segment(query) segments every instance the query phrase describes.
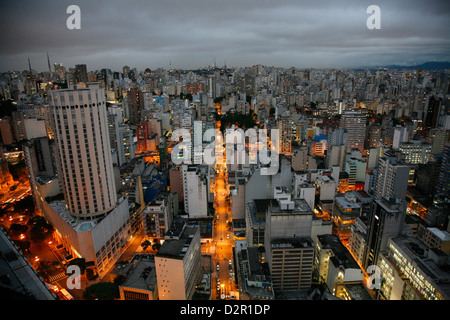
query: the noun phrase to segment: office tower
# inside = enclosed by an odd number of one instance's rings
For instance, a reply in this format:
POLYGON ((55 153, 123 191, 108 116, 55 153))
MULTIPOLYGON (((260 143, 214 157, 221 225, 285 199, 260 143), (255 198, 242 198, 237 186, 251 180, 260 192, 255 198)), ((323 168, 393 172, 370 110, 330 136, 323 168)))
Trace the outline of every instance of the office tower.
POLYGON ((400 163, 397 157, 392 155, 387 151, 384 156, 380 157, 378 161, 376 181, 374 191, 374 199, 380 199, 386 197, 405 198, 409 178, 410 166, 400 163))
MULTIPOLYGON (((363 272, 346 247, 341 242, 338 236, 331 234, 317 235, 317 242, 315 252, 315 269, 318 275, 318 281, 325 284, 330 292, 334 295, 342 299, 347 299, 348 291, 352 291, 345 285, 351 286, 360 285, 359 293, 364 294, 364 288, 362 288, 363 272)), ((363 300, 363 297, 358 298, 363 300)))
POLYGON ((148 122, 142 122, 136 125, 137 149, 137 153, 144 153, 149 151, 148 142, 150 135, 150 127, 148 122))
POLYGON ((256 94, 256 80, 254 76, 247 74, 246 73, 243 79, 243 86, 242 88, 244 93, 249 96, 254 97, 256 94))
POLYGON ((332 146, 347 145, 348 139, 348 133, 345 128, 339 127, 334 129, 330 128, 328 132, 328 147, 332 146))
POLYGON ((130 126, 124 123, 120 123, 118 129, 118 147, 119 153, 121 157, 121 164, 129 161, 135 157, 135 153, 134 138, 133 131, 130 126))
POLYGON ((398 126, 394 128, 393 129, 392 148, 395 149, 399 149, 400 144, 406 143, 408 140, 408 132, 406 127, 402 127, 398 126))
POLYGON ((290 194, 282 193, 277 193, 274 201, 270 202, 266 216, 266 226, 264 242, 264 246, 266 254, 266 260, 271 271, 273 287, 275 292, 286 290, 298 290, 310 288, 312 280, 312 275, 314 252, 314 243, 311 238, 312 222, 313 212, 306 201, 302 199, 295 200, 291 200, 290 194))
POLYGON ((442 99, 437 97, 433 95, 429 98, 425 116, 424 127, 428 129, 436 128, 437 125, 439 120, 441 109, 441 107, 442 99))
POLYGON ((144 99, 142 93, 142 91, 138 88, 130 88, 127 93, 128 108, 128 112, 130 124, 135 125, 139 123, 141 119, 141 112, 144 108, 144 99))
POLYGON ((279 116, 277 122, 277 127, 279 131, 278 135, 279 135, 280 142, 279 143, 280 149, 279 153, 288 155, 292 154, 292 139, 293 141, 292 126, 291 122, 290 117, 279 116))
POLYGON ((174 223, 174 226, 167 232, 165 240, 155 257, 155 262, 158 290, 158 295, 160 300, 191 300, 196 286, 200 281, 202 276, 201 253, 200 232, 198 227, 188 226, 184 223, 174 223))
POLYGON ((53 108, 59 166, 59 173, 64 194, 70 213, 75 216, 88 218, 104 214, 113 209, 117 199, 115 191, 115 186, 111 155, 104 90, 97 85, 91 85, 86 88, 78 88, 74 86, 68 89, 58 90, 53 90, 49 92, 50 103, 53 108))
POLYGON ((371 123, 369 130, 368 147, 371 148, 375 148, 379 146, 381 142, 381 125, 376 123, 371 123))
POLYGON ((347 129, 348 134, 348 138, 347 149, 350 150, 354 148, 359 149, 362 153, 364 149, 365 134, 366 130, 366 115, 356 111, 346 111, 341 115, 340 127, 347 129))
POLYGON ((75 258, 82 258, 94 267, 100 278, 104 277, 113 264, 117 261, 125 249, 127 243, 136 231, 132 229, 132 216, 130 216, 128 200, 125 196, 117 197, 111 155, 104 90, 100 88, 98 83, 80 87, 71 85, 68 89, 49 90, 49 103, 52 109, 55 126, 58 172, 64 199, 57 197, 43 199, 43 214, 55 229, 54 240, 55 245, 60 245, 71 255, 75 258))
POLYGON ((416 140, 412 140, 409 142, 402 143, 399 145, 399 149, 405 156, 404 162, 408 164, 427 164, 431 157, 431 153, 432 145, 428 143, 424 143, 416 140))
POLYGON ((206 217, 208 212, 207 207, 208 184, 207 177, 208 171, 208 166, 198 165, 183 165, 182 168, 183 185, 184 203, 184 211, 191 217, 206 217))
POLYGON ((131 70, 129 66, 124 66, 123 69, 123 74, 124 78, 129 78, 130 72, 131 70))
POLYGON ((214 99, 216 98, 216 79, 215 75, 209 75, 207 79, 207 88, 209 97, 210 97, 214 99))
POLYGON ((438 181, 436 188, 436 193, 442 195, 446 197, 450 197, 450 143, 447 143, 444 148, 443 153, 442 162, 439 176, 438 181))
POLYGON ((448 289, 448 281, 450 275, 444 259, 447 255, 439 254, 418 237, 406 236, 389 238, 386 248, 386 251, 381 253, 378 260, 378 264, 382 278, 382 283, 380 293, 381 300, 449 300, 450 296, 448 289))
POLYGON ((75 75, 74 73, 75 79, 75 84, 77 84, 81 82, 83 83, 87 83, 88 81, 87 67, 86 64, 77 64, 79 65, 75 65, 75 75))
POLYGON ((445 145, 449 140, 449 133, 450 131, 445 129, 444 127, 439 127, 431 130, 431 141, 432 145, 431 154, 442 154, 445 145))
POLYGON ((367 251, 364 263, 366 270, 369 265, 377 265, 379 253, 385 250, 389 238, 398 236, 400 233, 405 219, 407 203, 405 199, 393 198, 384 198, 380 199, 375 199, 372 205, 371 213, 369 214, 367 226, 367 251))

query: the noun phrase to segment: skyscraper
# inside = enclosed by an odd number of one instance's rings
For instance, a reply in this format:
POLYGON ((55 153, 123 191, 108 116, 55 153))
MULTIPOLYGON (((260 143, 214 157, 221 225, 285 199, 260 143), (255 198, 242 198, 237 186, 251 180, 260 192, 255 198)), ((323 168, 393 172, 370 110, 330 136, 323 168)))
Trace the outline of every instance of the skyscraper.
POLYGON ((85 83, 88 82, 87 68, 86 64, 77 64, 79 65, 75 65, 75 84, 77 84, 81 82, 85 83))
POLYGON ((144 108, 144 100, 142 92, 139 88, 130 88, 127 94, 128 107, 128 111, 130 124, 135 125, 139 123, 140 122, 141 112, 144 108))
POLYGON ((374 200, 369 217, 367 227, 368 227, 367 238, 367 252, 365 257, 364 266, 366 268, 371 265, 377 264, 379 253, 385 250, 389 238, 399 236, 406 214, 406 199, 386 198, 381 198, 383 199, 374 200))
POLYGON ((341 115, 340 127, 347 129, 348 135, 348 140, 347 149, 350 150, 354 148, 359 149, 362 153, 364 149, 365 134, 366 132, 366 115, 358 111, 346 111, 341 115))
POLYGON ((387 152, 383 157, 380 157, 378 161, 377 172, 378 173, 374 190, 374 199, 380 199, 386 197, 404 198, 407 191, 410 168, 410 166, 399 162, 396 156, 391 155, 387 152))
POLYGON ((450 197, 450 143, 447 143, 444 148, 441 168, 436 189, 436 192, 443 195, 447 197, 450 197))
POLYGON ((115 185, 112 164, 104 90, 97 85, 90 85, 86 88, 78 88, 74 86, 68 89, 58 90, 50 90, 49 95, 49 102, 53 109, 58 155, 60 176, 63 190, 69 211, 72 215, 82 217, 92 217, 106 213, 115 207, 116 200, 115 185))

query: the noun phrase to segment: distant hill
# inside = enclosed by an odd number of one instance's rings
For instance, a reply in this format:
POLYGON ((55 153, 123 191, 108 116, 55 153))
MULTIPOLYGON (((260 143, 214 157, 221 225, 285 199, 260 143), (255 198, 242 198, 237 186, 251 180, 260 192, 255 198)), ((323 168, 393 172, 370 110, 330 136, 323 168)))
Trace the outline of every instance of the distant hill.
MULTIPOLYGON (((450 62, 446 61, 438 62, 440 61, 432 61, 417 65, 411 65, 407 66, 403 65, 390 65, 384 66, 372 67, 366 68, 372 70, 373 70, 381 68, 394 69, 401 69, 414 70, 419 68, 422 70, 435 70, 450 69, 450 62)), ((365 68, 359 68, 361 70, 365 68)))

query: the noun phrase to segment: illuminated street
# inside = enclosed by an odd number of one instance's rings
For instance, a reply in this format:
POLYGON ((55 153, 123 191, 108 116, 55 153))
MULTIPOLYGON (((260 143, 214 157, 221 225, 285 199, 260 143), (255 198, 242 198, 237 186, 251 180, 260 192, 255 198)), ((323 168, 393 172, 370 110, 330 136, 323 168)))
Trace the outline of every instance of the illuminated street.
MULTIPOLYGON (((222 143, 222 136, 217 135, 216 158, 215 195, 215 200, 214 204, 215 210, 213 237, 214 254, 213 259, 213 283, 212 285, 213 299, 230 299, 233 294, 235 294, 234 278, 230 276, 233 263, 233 253, 232 249, 234 245, 234 236, 232 228, 232 217, 229 199, 229 191, 226 164, 226 153, 222 143), (223 155, 223 161, 218 160, 223 155), (217 157, 218 153, 221 154, 217 157)), ((220 130, 220 122, 216 121, 216 129, 220 130)))

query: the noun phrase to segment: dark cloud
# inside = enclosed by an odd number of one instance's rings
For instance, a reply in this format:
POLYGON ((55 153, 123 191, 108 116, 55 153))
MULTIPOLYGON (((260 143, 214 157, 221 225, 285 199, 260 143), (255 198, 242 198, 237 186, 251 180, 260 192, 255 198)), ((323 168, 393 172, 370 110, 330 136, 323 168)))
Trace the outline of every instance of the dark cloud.
POLYGON ((174 67, 191 68, 207 66, 216 58, 217 63, 238 66, 245 65, 262 64, 286 67, 349 67, 365 65, 416 63, 432 60, 449 60, 450 53, 449 24, 450 3, 446 1, 331 0, 327 1, 223 0, 105 1, 13 1, 3 1, 0 16, 2 24, 0 55, 0 70, 26 70, 28 56, 37 71, 47 70, 46 55, 48 51, 52 62, 60 62, 68 68, 80 62, 88 64, 88 69, 93 70, 106 67, 119 71, 125 64, 140 69, 146 68, 167 67, 171 60, 174 67), (81 9, 81 30, 67 30, 66 25, 66 7, 76 3, 81 9), (371 3, 381 7, 381 30, 368 30, 365 24, 369 15, 366 10, 371 3))

